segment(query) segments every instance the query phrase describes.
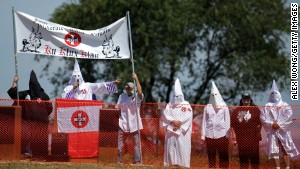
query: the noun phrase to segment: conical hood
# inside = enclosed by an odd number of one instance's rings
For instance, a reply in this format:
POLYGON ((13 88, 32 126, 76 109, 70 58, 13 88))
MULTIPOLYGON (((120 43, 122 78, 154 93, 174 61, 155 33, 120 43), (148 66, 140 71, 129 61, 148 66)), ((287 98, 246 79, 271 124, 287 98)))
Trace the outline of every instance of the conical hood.
POLYGON ((182 91, 180 82, 178 78, 175 80, 175 81, 173 93, 174 94, 174 98, 172 102, 176 104, 180 104, 180 103, 184 102, 184 96, 182 91))
POLYGON ((77 59, 75 59, 74 68, 71 78, 69 82, 69 85, 74 85, 75 82, 78 82, 81 86, 82 82, 83 84, 84 82, 80 69, 77 59))
POLYGON ((215 107, 219 108, 223 106, 226 106, 226 104, 221 95, 219 91, 214 82, 213 80, 212 82, 211 94, 210 97, 209 104, 211 104, 215 107))
POLYGON ((30 76, 29 84, 29 88, 31 100, 36 100, 37 98, 41 98, 43 100, 48 100, 50 99, 48 95, 44 92, 44 89, 43 89, 38 81, 37 77, 34 71, 32 69, 30 76))
POLYGON ((274 79, 272 85, 272 86, 269 96, 269 102, 273 103, 277 103, 282 100, 281 95, 278 89, 278 87, 274 79))
POLYGON ((183 96, 183 92, 182 91, 180 82, 178 78, 175 80, 174 91, 175 96, 183 96))

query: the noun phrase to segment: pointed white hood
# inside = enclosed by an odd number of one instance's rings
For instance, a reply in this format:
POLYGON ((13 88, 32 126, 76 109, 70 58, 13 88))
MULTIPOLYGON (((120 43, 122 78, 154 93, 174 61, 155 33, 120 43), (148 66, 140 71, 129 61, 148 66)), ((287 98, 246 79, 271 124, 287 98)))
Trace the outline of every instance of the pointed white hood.
POLYGON ((172 102, 176 104, 179 104, 185 101, 184 98, 183 92, 182 91, 180 82, 178 78, 175 80, 173 95, 173 97, 174 97, 172 102))
POLYGON ((80 85, 84 83, 84 80, 81 73, 79 65, 77 59, 75 59, 74 69, 70 80, 69 83, 69 85, 74 85, 75 82, 79 82, 80 85))
POLYGON ((269 96, 269 102, 270 102, 276 105, 281 101, 282 101, 282 98, 280 93, 278 89, 278 87, 274 79, 272 85, 272 86, 269 96))
POLYGON ((211 96, 210 94, 209 104, 211 104, 215 107, 220 108, 224 106, 227 106, 220 93, 214 82, 215 81, 212 81, 211 96))

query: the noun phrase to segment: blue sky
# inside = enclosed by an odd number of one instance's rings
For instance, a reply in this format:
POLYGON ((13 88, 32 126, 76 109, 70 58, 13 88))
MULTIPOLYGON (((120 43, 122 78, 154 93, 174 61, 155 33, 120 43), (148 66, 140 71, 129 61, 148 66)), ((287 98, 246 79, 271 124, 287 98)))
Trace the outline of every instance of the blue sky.
MULTIPOLYGON (((1 28, 1 49, 2 53, 1 57, 0 68, 1 68, 0 75, 2 82, 0 92, 0 98, 9 98, 7 91, 11 86, 13 77, 15 74, 14 44, 13 28, 12 13, 12 6, 16 11, 20 11, 39 18, 47 20, 50 18, 55 9, 65 2, 70 2, 70 0, 8 0, 6 1, 2 1, 0 6, 1 28)), ((45 62, 34 62, 34 54, 17 54, 18 67, 18 72, 20 80, 18 85, 20 90, 24 90, 28 89, 29 78, 30 72, 32 69, 36 72, 37 76, 40 76, 42 68, 45 66, 45 62)), ((44 89, 49 93, 54 89, 47 77, 43 77, 38 79, 44 89)), ((53 67, 51 70, 54 72, 57 69, 53 67)), ((51 98, 52 99, 56 98, 53 95, 51 98)), ((58 61, 57 59, 54 60, 58 61)))
MULTIPOLYGON (((16 11, 20 11, 39 18, 47 20, 50 18, 55 9, 65 2, 69 2, 72 0, 9 0, 1 2, 0 6, 1 28, 1 50, 0 75, 2 82, 0 90, 0 98, 10 98, 7 94, 7 90, 11 87, 12 79, 15 74, 15 70, 14 49, 13 25, 12 18, 12 6, 16 11)), ((28 89, 29 74, 32 69, 36 72, 37 76, 40 76, 42 68, 45 66, 45 62, 34 62, 34 55, 30 54, 18 54, 17 57, 18 62, 19 86, 20 90, 28 89)), ((48 81, 48 77, 41 77, 39 81, 48 94, 49 93, 52 92, 54 88, 52 84, 48 81)), ((284 100, 290 104, 299 104, 300 101, 292 101, 290 98, 289 86, 285 89, 280 89, 284 100)), ((256 98, 253 99, 257 105, 264 105, 267 101, 267 91, 262 93, 256 98)), ((50 69, 50 73, 55 72, 57 67, 54 67, 53 65, 59 65, 57 58, 54 58, 57 63, 52 65, 53 67, 50 69)), ((291 2, 296 2, 300 5, 300 0, 292 0, 291 2)), ((290 39, 285 40, 289 47, 290 39)), ((54 99, 61 96, 51 96, 51 99, 54 99)), ((270 86, 271 88, 271 81, 270 86)))

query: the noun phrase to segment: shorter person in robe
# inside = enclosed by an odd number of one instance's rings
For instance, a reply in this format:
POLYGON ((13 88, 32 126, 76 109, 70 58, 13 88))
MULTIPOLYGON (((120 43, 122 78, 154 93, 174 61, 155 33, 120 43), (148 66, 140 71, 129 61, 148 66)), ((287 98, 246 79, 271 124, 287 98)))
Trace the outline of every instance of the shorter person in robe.
POLYGON ((162 115, 163 125, 165 128, 165 133, 164 156, 164 166, 173 166, 190 167, 191 145, 192 126, 193 112, 189 102, 184 100, 184 96, 182 92, 180 83, 179 79, 176 79, 174 87, 174 99, 172 102, 168 103, 162 115))
POLYGON ((228 168, 229 166, 228 143, 228 139, 230 135, 230 117, 229 110, 214 82, 212 82, 211 94, 210 97, 209 104, 206 105, 204 109, 203 116, 202 124, 201 139, 205 140, 207 149, 208 160, 209 168, 217 168, 216 163, 217 153, 219 157, 219 168, 228 168))
POLYGON ((282 151, 286 167, 286 169, 290 169, 290 158, 297 156, 299 153, 293 141, 291 131, 289 130, 289 126, 292 122, 292 116, 293 112, 291 107, 285 102, 282 99, 275 80, 273 80, 272 88, 269 96, 269 100, 265 107, 262 111, 260 118, 264 128, 267 134, 268 146, 269 159, 273 159, 275 164, 276 169, 280 169, 280 151, 282 151))

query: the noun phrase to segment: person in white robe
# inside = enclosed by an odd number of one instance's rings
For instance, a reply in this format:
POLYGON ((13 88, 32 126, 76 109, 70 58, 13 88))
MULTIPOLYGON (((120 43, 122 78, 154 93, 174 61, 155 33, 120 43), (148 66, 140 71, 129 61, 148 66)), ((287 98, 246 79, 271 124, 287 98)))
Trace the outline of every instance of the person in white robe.
POLYGON ((184 96, 182 92, 180 83, 179 79, 176 79, 174 89, 174 101, 167 104, 166 108, 163 113, 162 116, 163 123, 163 127, 165 127, 165 134, 164 157, 164 166, 175 166, 190 167, 191 146, 192 124, 193 115, 193 111, 189 103, 184 100, 184 96))
POLYGON ((93 94, 106 94, 117 93, 118 89, 117 85, 118 83, 119 85, 120 81, 119 79, 109 82, 105 82, 95 83, 85 82, 82 76, 79 65, 77 59, 75 59, 74 69, 70 80, 68 84, 64 89, 64 90, 62 94, 62 98, 70 99, 83 100, 93 100, 93 94))
POLYGON ((206 144, 208 159, 209 168, 217 168, 216 163, 217 153, 219 156, 219 168, 228 168, 229 164, 228 147, 228 139, 230 135, 230 117, 229 110, 218 89, 212 80, 212 85, 210 98, 209 103, 205 106, 203 114, 202 126, 201 137, 202 140, 205 140, 206 144))
POLYGON ((289 130, 289 126, 292 122, 292 116, 293 112, 291 107, 287 103, 283 101, 275 80, 273 82, 268 102, 262 111, 260 118, 264 128, 267 134, 268 146, 269 159, 274 159, 275 167, 279 169, 280 167, 280 149, 283 153, 284 159, 285 160, 286 168, 289 169, 290 165, 290 158, 297 156, 299 153, 292 139, 291 131, 289 130))

